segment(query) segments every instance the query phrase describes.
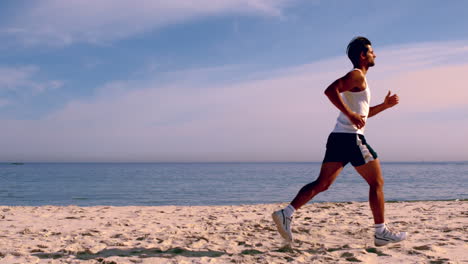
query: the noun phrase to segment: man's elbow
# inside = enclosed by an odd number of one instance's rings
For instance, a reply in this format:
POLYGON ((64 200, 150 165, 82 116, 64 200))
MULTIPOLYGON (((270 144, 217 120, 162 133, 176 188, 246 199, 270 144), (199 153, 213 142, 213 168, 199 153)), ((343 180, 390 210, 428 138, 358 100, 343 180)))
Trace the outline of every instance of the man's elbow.
POLYGON ((332 87, 327 87, 329 88, 325 89, 324 94, 328 97, 330 97, 334 92, 332 87))
POLYGON ((339 89, 339 80, 338 80, 334 82, 325 89, 324 94, 328 97, 332 96, 339 93, 338 91, 339 89))

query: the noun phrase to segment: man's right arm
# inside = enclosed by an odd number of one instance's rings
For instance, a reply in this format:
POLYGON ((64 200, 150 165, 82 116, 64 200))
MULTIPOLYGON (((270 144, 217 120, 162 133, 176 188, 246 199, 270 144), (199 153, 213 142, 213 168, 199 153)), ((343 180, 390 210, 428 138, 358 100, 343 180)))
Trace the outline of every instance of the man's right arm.
POLYGON ((335 106, 348 117, 353 124, 358 128, 362 128, 365 124, 364 117, 352 111, 344 102, 339 93, 352 90, 354 88, 363 89, 364 81, 364 77, 361 72, 357 71, 351 71, 346 75, 340 78, 335 81, 326 89, 324 93, 335 106))

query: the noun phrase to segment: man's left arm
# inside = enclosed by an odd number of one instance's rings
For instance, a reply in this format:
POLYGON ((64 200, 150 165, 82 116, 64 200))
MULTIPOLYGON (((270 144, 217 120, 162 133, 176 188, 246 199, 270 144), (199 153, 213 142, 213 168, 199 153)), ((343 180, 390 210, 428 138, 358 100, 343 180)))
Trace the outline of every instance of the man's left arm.
POLYGON ((399 103, 399 99, 398 95, 394 94, 392 96, 390 91, 389 91, 385 98, 383 103, 372 107, 370 107, 368 117, 370 117, 374 116, 379 113, 385 110, 394 106, 399 103))

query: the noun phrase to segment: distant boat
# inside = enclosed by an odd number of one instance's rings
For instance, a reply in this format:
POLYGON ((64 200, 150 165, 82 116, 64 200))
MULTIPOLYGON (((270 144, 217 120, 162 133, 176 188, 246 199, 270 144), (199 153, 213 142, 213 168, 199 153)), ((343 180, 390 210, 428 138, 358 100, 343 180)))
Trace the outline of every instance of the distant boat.
POLYGON ((24 163, 16 162, 12 163, 9 164, 13 165, 24 165, 24 163))

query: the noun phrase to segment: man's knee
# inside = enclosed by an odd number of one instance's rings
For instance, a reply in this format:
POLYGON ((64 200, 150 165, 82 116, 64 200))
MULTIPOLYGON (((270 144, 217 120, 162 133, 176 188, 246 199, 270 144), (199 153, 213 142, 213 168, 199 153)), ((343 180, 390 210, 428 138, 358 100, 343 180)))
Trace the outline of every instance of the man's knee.
POLYGON ((383 189, 384 183, 384 179, 381 177, 377 177, 376 179, 369 183, 371 189, 383 189))
POLYGON ((325 181, 316 181, 315 184, 316 182, 316 187, 318 191, 318 192, 322 192, 328 190, 328 189, 331 185, 331 182, 325 181))

